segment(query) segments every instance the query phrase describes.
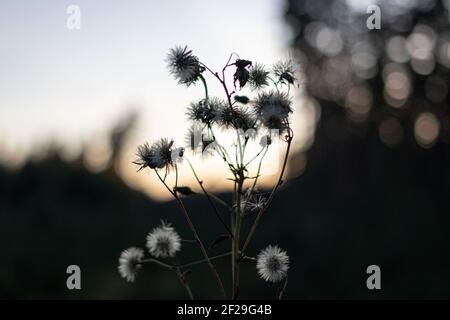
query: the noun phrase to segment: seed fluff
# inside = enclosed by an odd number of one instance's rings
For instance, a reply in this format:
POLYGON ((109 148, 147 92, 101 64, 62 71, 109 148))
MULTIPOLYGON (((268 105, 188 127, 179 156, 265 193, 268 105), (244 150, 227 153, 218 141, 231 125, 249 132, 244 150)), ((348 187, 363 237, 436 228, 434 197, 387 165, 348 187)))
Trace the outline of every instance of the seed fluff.
POLYGON ((181 240, 178 234, 171 225, 163 221, 162 221, 160 226, 153 229, 147 236, 146 241, 147 239, 146 245, 149 250, 150 254, 158 258, 175 257, 176 252, 180 251, 181 247, 181 240))
POLYGON ((289 258, 286 252, 277 246, 272 246, 270 245, 260 252, 257 257, 257 263, 256 265, 257 271, 261 278, 268 282, 278 282, 282 280, 286 277, 289 267, 289 258))
POLYGON ((141 248, 131 247, 122 252, 119 258, 119 264, 118 269, 121 276, 129 282, 133 282, 137 274, 141 267, 140 263, 144 256, 144 252, 141 248))

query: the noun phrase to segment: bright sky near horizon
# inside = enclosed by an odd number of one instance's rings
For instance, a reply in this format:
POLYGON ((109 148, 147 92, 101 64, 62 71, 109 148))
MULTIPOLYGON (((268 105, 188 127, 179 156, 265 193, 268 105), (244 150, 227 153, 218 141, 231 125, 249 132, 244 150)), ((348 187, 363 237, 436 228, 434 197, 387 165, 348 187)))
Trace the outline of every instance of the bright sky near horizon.
MULTIPOLYGON (((102 136, 115 123, 133 109, 140 112, 139 130, 134 138, 137 143, 154 140, 161 136, 168 136, 182 141, 186 127, 185 106, 203 95, 202 86, 186 88, 177 84, 167 71, 165 60, 168 49, 176 45, 187 45, 213 69, 221 68, 231 52, 236 51, 242 57, 269 65, 281 58, 289 57, 289 31, 282 18, 284 2, 279 0, 223 1, 194 0, 190 1, 88 0, 55 1, 47 0, 29 1, 28 0, 0 1, 0 150, 6 151, 9 161, 15 161, 51 140, 63 146, 67 154, 77 154, 82 146, 102 136), (69 30, 66 26, 68 5, 78 5, 81 11, 81 30, 69 30)), ((221 94, 220 88, 210 85, 211 93, 221 94)))

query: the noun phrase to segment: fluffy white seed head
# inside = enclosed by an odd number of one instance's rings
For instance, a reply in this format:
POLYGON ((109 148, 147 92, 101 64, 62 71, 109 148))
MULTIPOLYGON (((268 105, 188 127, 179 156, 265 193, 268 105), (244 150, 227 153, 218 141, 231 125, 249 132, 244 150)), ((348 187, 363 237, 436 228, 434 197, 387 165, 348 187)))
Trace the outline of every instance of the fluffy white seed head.
POLYGON ((133 282, 137 274, 141 267, 140 263, 144 256, 144 252, 141 248, 131 247, 122 252, 119 258, 119 264, 118 269, 121 276, 129 282, 133 282))
POLYGON ((257 257, 257 263, 256 265, 257 271, 261 278, 268 282, 278 282, 282 280, 286 277, 289 267, 289 258, 286 252, 277 246, 273 246, 269 245, 268 247, 261 251, 257 257))
POLYGON ((153 229, 147 236, 146 241, 147 239, 146 245, 149 250, 150 254, 158 258, 175 257, 176 252, 180 251, 181 247, 181 240, 178 234, 170 224, 161 221, 161 225, 153 229))

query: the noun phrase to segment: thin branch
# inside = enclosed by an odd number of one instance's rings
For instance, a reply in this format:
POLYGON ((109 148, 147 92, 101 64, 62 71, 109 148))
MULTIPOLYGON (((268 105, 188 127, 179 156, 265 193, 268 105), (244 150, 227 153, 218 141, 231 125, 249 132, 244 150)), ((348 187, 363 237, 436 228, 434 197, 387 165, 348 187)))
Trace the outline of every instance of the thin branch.
POLYGON ((281 184, 286 167, 288 158, 293 137, 293 132, 289 128, 287 139, 287 148, 279 178, 263 208, 259 212, 254 222, 244 243, 241 254, 244 255, 248 247, 258 225, 262 216, 269 206, 274 197, 275 193, 281 184))
POLYGON ((197 240, 187 239, 181 239, 181 242, 190 243, 197 243, 197 240))
MULTIPOLYGON (((190 300, 194 300, 194 298, 190 287, 187 281, 185 274, 181 272, 181 270, 179 267, 175 267, 174 270, 181 283, 187 292, 190 299, 190 300)), ((175 266, 176 265, 178 265, 178 261, 177 258, 173 258, 175 266)))
POLYGON ((209 193, 209 194, 211 197, 212 198, 217 202, 223 206, 228 209, 230 209, 230 206, 223 200, 219 197, 213 194, 214 193, 209 193))
POLYGON ((230 229, 220 215, 220 214, 216 206, 212 200, 209 194, 203 185, 203 181, 200 180, 191 162, 186 157, 186 160, 188 163, 193 173, 195 178, 203 192, 211 206, 215 215, 224 227, 231 237, 233 237, 233 235, 230 229))
POLYGON ((277 298, 278 300, 282 300, 283 296, 286 291, 287 286, 288 282, 288 276, 286 276, 285 280, 282 287, 280 288, 277 298))
POLYGON ((205 99, 208 99, 209 97, 208 92, 208 88, 207 83, 205 78, 200 74, 199 77, 201 80, 203 84, 205 93, 205 99))
POLYGON ((140 264, 150 263, 154 263, 171 270, 174 270, 174 266, 172 265, 170 265, 156 259, 150 258, 146 259, 144 259, 140 261, 140 264))
POLYGON ((246 167, 257 158, 258 158, 259 155, 267 148, 268 148, 268 145, 267 145, 263 147, 262 148, 251 160, 250 160, 243 166, 246 167))
POLYGON ((168 185, 162 179, 157 170, 155 168, 155 172, 158 177, 165 186, 170 193, 171 193, 178 203, 192 232, 194 237, 197 241, 201 251, 203 255, 207 261, 209 266, 219 285, 221 293, 226 300, 226 293, 221 279, 216 269, 210 260, 205 247, 200 239, 197 231, 189 215, 185 206, 181 199, 176 192, 172 191, 168 185))
MULTIPOLYGON (((178 268, 185 268, 200 264, 208 261, 206 259, 202 259, 196 261, 184 264, 178 266, 178 268)), ((227 253, 225 253, 214 256, 209 258, 211 261, 214 260, 224 257, 229 256, 233 253, 229 252, 227 253)))

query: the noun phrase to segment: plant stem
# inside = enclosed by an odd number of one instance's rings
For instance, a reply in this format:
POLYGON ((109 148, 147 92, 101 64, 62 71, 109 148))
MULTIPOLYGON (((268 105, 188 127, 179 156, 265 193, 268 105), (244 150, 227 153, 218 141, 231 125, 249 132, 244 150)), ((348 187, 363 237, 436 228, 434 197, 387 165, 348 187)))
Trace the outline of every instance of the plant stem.
POLYGON ((235 224, 234 232, 234 236, 232 244, 232 265, 233 285, 233 289, 232 298, 237 299, 239 292, 239 279, 240 275, 239 264, 240 257, 239 244, 240 234, 242 222, 241 207, 241 199, 242 189, 244 181, 244 177, 241 171, 240 174, 237 185, 236 196, 235 224))
POLYGON ((185 158, 187 161, 198 183, 207 199, 211 206, 216 216, 222 224, 231 237, 233 237, 233 235, 231 231, 225 222, 220 215, 216 206, 212 200, 209 194, 206 190, 203 185, 203 181, 200 180, 191 162, 186 158, 185 158))
POLYGON ((217 196, 212 193, 209 193, 210 197, 212 198, 217 202, 223 206, 228 209, 230 209, 229 205, 223 200, 217 196))
POLYGON ((184 278, 183 275, 180 275, 179 278, 186 290, 190 299, 190 300, 194 300, 194 298, 191 290, 189 285, 184 278))
POLYGON ((177 194, 175 197, 179 204, 181 208, 191 230, 195 238, 199 244, 201 250, 203 255, 216 279, 219 285, 221 293, 226 300, 226 293, 221 279, 215 267, 209 258, 208 254, 205 247, 203 243, 200 239, 196 229, 183 203, 177 194))
POLYGON ((250 199, 252 195, 257 184, 257 182, 260 176, 260 174, 262 163, 268 151, 268 146, 264 147, 265 150, 259 161, 258 167, 255 178, 248 194, 245 202, 244 209, 244 211, 247 206, 248 202, 250 199))
POLYGON ((293 137, 291 130, 289 128, 289 133, 287 137, 287 147, 282 167, 279 178, 270 195, 266 203, 262 209, 259 212, 254 222, 244 243, 242 250, 241 255, 244 255, 248 247, 258 225, 262 216, 269 206, 274 197, 275 193, 279 187, 282 181, 283 176, 285 171, 290 150, 291 144, 293 137))
POLYGON ((282 300, 284 294, 286 290, 288 282, 288 277, 286 276, 285 280, 282 286, 279 291, 277 298, 278 300, 282 300))
POLYGON ((209 97, 208 92, 208 88, 207 83, 205 78, 200 74, 199 77, 201 80, 203 84, 205 93, 205 99, 208 99, 209 97))
POLYGON ((180 267, 178 266, 178 262, 177 258, 174 257, 173 259, 174 265, 174 271, 176 274, 178 278, 188 294, 190 300, 194 300, 194 298, 191 290, 186 278, 185 274, 182 273, 180 267))
POLYGON ((176 200, 180 207, 183 214, 194 237, 197 241, 204 257, 207 261, 209 266, 219 285, 222 295, 226 300, 226 293, 221 279, 215 267, 210 260, 205 247, 203 243, 200 239, 197 231, 190 217, 184 204, 178 194, 172 190, 170 188, 162 179, 157 170, 155 168, 155 172, 160 180, 165 186, 166 188, 172 195, 176 200))
POLYGON ((235 169, 232 163, 227 158, 227 157, 230 158, 229 154, 227 152, 218 141, 211 126, 212 125, 208 125, 208 130, 210 133, 213 139, 216 143, 218 150, 215 149, 219 155, 223 160, 229 167, 230 171, 235 172, 235 169))
MULTIPOLYGON (((196 265, 206 262, 208 261, 205 259, 201 259, 203 260, 199 260, 185 264, 178 266, 180 268, 185 268, 196 265)), ((227 253, 220 254, 209 258, 210 261, 214 260, 231 255, 232 254, 231 252, 227 252, 227 253)))
POLYGON ((140 261, 141 264, 148 263, 154 263, 171 270, 175 269, 174 268, 174 266, 170 265, 156 259, 149 258, 140 261))

